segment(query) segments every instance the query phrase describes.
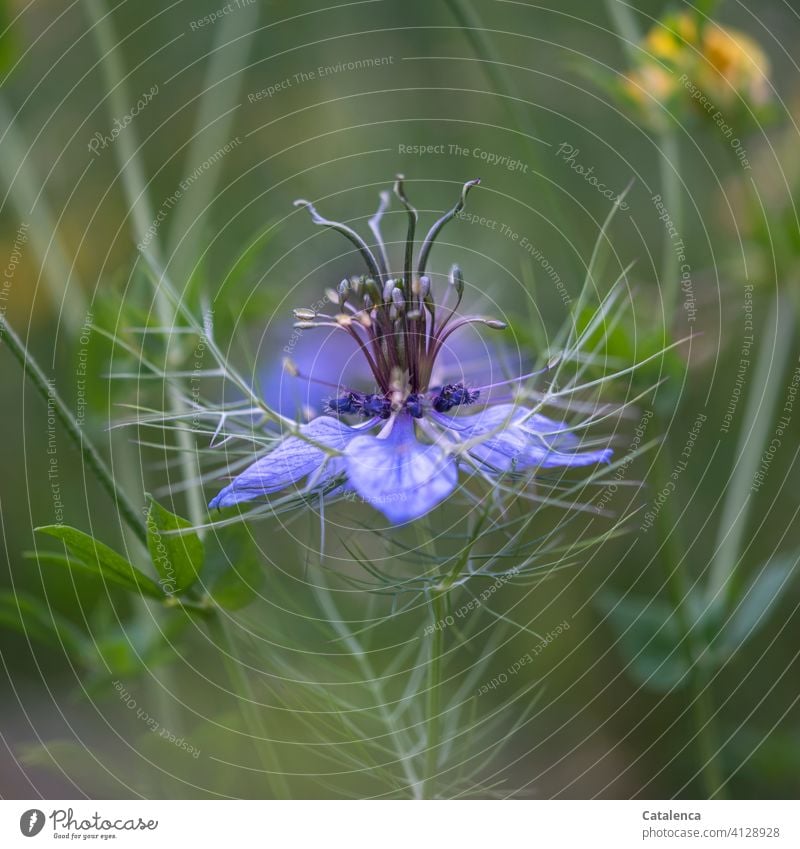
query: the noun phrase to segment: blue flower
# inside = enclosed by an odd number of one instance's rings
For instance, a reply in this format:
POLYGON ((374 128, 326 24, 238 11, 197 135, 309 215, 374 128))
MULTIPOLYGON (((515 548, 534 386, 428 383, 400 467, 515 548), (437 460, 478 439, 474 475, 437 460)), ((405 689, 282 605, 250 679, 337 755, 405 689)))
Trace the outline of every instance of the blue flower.
POLYGON ((348 483, 362 499, 381 511, 391 522, 400 523, 416 519, 428 512, 451 494, 457 485, 458 471, 455 457, 438 444, 421 442, 416 437, 414 420, 408 413, 397 415, 389 434, 360 435, 351 440, 345 452, 345 467, 348 483))
MULTIPOLYGON (((302 436, 289 436, 283 439, 277 447, 259 459, 239 475, 210 502, 210 508, 228 507, 243 502, 251 501, 287 488, 310 476, 314 471, 321 468, 326 458, 326 452, 316 445, 323 445, 337 451, 344 451, 348 444, 359 432, 357 428, 352 428, 335 418, 322 416, 299 428, 302 436)), ((335 475, 336 467, 326 469, 326 480, 335 475)))
MULTIPOLYGON (((379 210, 369 223, 377 242, 377 253, 348 226, 322 218, 310 202, 296 202, 310 210, 314 222, 338 230, 355 244, 366 263, 369 274, 344 280, 327 297, 336 308, 334 313, 297 309, 297 329, 327 328, 347 334, 363 355, 375 388, 370 392, 330 383, 325 413, 300 426, 240 474, 209 503, 212 508, 230 507, 294 487, 336 495, 352 492, 397 524, 415 520, 436 507, 457 488, 460 469, 495 481, 502 476, 530 475, 540 469, 584 466, 610 461, 611 449, 581 450, 581 442, 568 427, 519 404, 495 402, 491 391, 514 380, 474 388, 463 381, 435 384, 437 360, 451 335, 462 327, 475 324, 502 330, 506 324, 487 317, 458 313, 465 287, 459 267, 453 265, 445 298, 436 303, 425 264, 440 229, 463 208, 469 190, 480 181, 465 183, 458 203, 433 225, 420 247, 415 268, 412 261, 417 214, 405 196, 401 177, 393 189, 408 213, 408 233, 403 274, 391 274, 379 224, 390 198, 382 192, 379 210), (469 406, 479 412, 462 414, 469 406)), ((308 382, 319 378, 300 374, 308 382)))

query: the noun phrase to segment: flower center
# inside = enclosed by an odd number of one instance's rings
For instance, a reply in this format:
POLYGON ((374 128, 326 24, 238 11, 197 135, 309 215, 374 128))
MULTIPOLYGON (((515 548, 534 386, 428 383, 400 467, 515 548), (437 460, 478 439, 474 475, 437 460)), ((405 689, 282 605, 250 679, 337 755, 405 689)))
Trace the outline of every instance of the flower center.
POLYGON ((373 418, 388 419, 394 409, 404 411, 414 418, 422 418, 426 407, 432 407, 436 412, 444 413, 462 405, 474 404, 480 396, 480 390, 471 390, 465 387, 463 383, 450 383, 431 393, 409 393, 400 404, 394 403, 390 396, 373 393, 365 393, 350 391, 327 402, 328 411, 337 415, 359 415, 365 418, 373 418))
POLYGON ((458 202, 433 225, 421 245, 414 265, 414 240, 418 215, 406 197, 402 177, 397 177, 393 191, 406 210, 408 223, 402 274, 391 274, 385 243, 381 234, 380 222, 389 204, 389 192, 383 192, 378 210, 369 223, 377 242, 375 251, 356 232, 346 225, 322 218, 310 202, 301 200, 295 202, 310 211, 314 223, 334 229, 348 238, 358 249, 366 263, 368 274, 342 280, 338 287, 327 291, 328 300, 338 307, 338 313, 332 315, 306 309, 295 310, 296 328, 326 327, 342 330, 352 337, 366 359, 380 392, 372 395, 350 392, 335 399, 329 405, 334 412, 387 418, 393 410, 404 409, 413 417, 421 417, 427 399, 439 413, 464 403, 473 403, 477 396, 460 384, 448 384, 430 399, 426 398, 434 363, 448 337, 465 324, 480 323, 494 329, 506 329, 504 322, 478 316, 463 316, 458 313, 464 290, 464 280, 458 265, 450 270, 448 291, 439 304, 435 303, 430 278, 425 272, 430 251, 442 227, 463 209, 468 192, 479 180, 465 182, 458 202))

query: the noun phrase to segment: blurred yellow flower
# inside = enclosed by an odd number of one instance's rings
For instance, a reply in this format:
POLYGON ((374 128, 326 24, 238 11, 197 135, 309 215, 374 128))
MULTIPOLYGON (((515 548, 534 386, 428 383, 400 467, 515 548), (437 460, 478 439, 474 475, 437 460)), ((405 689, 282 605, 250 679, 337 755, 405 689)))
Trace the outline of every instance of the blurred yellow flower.
POLYGON ((733 102, 737 94, 755 105, 763 105, 769 98, 769 62, 766 55, 756 41, 743 33, 715 26, 705 27, 703 35, 703 56, 708 64, 702 65, 698 74, 701 86, 714 90, 720 102, 733 102))
POLYGON ((640 106, 645 106, 650 96, 662 101, 667 101, 676 89, 676 79, 673 73, 656 64, 643 66, 625 79, 623 84, 626 94, 640 106))
POLYGON ((659 25, 650 30, 645 39, 644 44, 645 48, 656 57, 663 59, 674 61, 679 59, 683 46, 675 34, 661 25, 659 25))
MULTIPOLYGON (((687 12, 667 16, 650 29, 642 41, 644 55, 639 65, 629 73, 623 83, 624 92, 641 108, 654 100, 666 103, 685 94, 698 91, 719 107, 735 107, 740 100, 750 107, 763 106, 769 99, 769 60, 756 41, 744 33, 708 21, 701 26, 695 16, 687 12)), ((696 94, 680 101, 697 102, 696 94)))

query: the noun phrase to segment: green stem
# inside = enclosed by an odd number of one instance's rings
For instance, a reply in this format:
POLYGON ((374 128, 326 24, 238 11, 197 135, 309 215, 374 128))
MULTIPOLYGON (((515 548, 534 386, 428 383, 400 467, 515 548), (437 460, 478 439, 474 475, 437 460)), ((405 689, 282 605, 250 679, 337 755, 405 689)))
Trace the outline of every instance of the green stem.
POLYGON ((381 720, 384 724, 406 779, 408 787, 415 799, 422 798, 424 793, 424 780, 419 780, 408 752, 410 747, 407 741, 404 729, 399 728, 394 715, 388 708, 380 677, 375 671, 362 645, 348 628, 342 615, 336 606, 326 582, 324 570, 320 570, 320 575, 313 585, 313 590, 331 626, 356 660, 366 685, 370 689, 381 720))
POLYGON ((147 545, 146 531, 140 512, 117 486, 111 472, 94 446, 86 437, 68 407, 42 369, 10 325, 4 315, 0 317, 0 339, 4 339, 7 346, 22 367, 24 375, 28 378, 48 407, 52 406, 56 416, 64 427, 67 434, 81 453, 87 466, 93 473, 100 484, 114 502, 121 516, 143 544, 147 545))
MULTIPOLYGON (((688 608, 691 586, 689 578, 685 573, 678 536, 679 525, 669 497, 662 506, 657 523, 661 539, 661 555, 659 559, 665 570, 668 591, 672 607, 678 619, 680 632, 683 636, 682 645, 689 668, 690 684, 693 696, 691 705, 693 722, 700 749, 701 772, 704 785, 708 798, 724 798, 724 781, 718 757, 719 750, 716 712, 710 679, 702 664, 703 644, 697 633, 691 612, 688 608)), ((672 468, 667 443, 663 444, 654 464, 657 491, 661 491, 669 480, 672 468)))
POLYGON ((440 624, 444 615, 444 593, 433 589, 430 597, 429 606, 433 619, 434 629, 431 638, 431 650, 428 668, 427 693, 427 714, 426 757, 424 798, 434 798, 433 783, 437 770, 438 750, 440 743, 440 724, 441 702, 440 697, 442 661, 444 642, 444 633, 440 624))
MULTIPOLYGON (((647 107, 651 124, 658 129, 660 182, 665 205, 674 223, 679 239, 682 234, 682 213, 681 188, 678 176, 680 150, 675 130, 666 123, 671 119, 664 115, 656 104, 650 103, 647 107)), ((621 41, 623 50, 631 67, 636 67, 644 55, 638 21, 631 6, 618 0, 606 0, 606 8, 613 25, 621 41)), ((666 328, 671 328, 674 322, 680 284, 680 270, 676 257, 673 236, 665 229, 662 263, 662 287, 666 328)))
POLYGON ((662 261, 662 286, 666 328, 671 330, 675 321, 675 315, 680 289, 681 272, 675 249, 674 233, 676 230, 678 240, 683 238, 683 222, 681 192, 681 187, 678 176, 680 150, 676 134, 671 128, 664 128, 659 134, 659 165, 664 204, 674 224, 674 232, 664 227, 664 241, 662 261))
POLYGON ((763 338, 759 345, 736 450, 736 461, 726 485, 726 494, 718 527, 716 549, 708 574, 706 593, 708 603, 724 610, 733 602, 734 580, 744 546, 753 500, 751 487, 774 428, 778 404, 782 404, 784 385, 781 379, 794 349, 794 318, 790 301, 776 292, 770 303, 762 329, 763 338))
MULTIPOLYGON (((507 71, 503 56, 495 50, 480 16, 472 4, 466 0, 446 0, 447 5, 462 30, 475 55, 481 62, 494 91, 499 97, 503 107, 508 113, 513 126, 521 130, 528 144, 528 160, 532 170, 541 172, 540 163, 540 148, 536 144, 536 127, 530 116, 534 108, 516 96, 516 89, 507 71)), ((560 233, 567 231, 561 211, 559 200, 549 181, 543 178, 539 191, 544 200, 542 205, 547 208, 555 230, 560 233)))
MULTIPOLYGON (((209 618, 209 628, 213 630, 220 645, 228 647, 223 653, 226 669, 235 691, 242 694, 240 705, 245 723, 260 735, 263 745, 258 746, 259 754, 272 787, 279 798, 290 798, 285 778, 279 773, 273 771, 277 762, 255 701, 251 682, 239 664, 232 659, 236 654, 227 623, 217 615, 209 618)), ((139 244, 145 242, 153 214, 148 192, 148 186, 134 128, 130 126, 120 136, 116 149, 121 171, 123 188, 130 210, 134 237, 139 244)), ((120 44, 104 0, 84 0, 101 57, 101 67, 106 79, 113 114, 122 114, 128 109, 127 76, 122 61, 120 44)), ((184 481, 194 480, 199 474, 195 450, 191 435, 186 430, 179 430, 175 439, 179 448, 182 477, 184 481)), ((192 485, 186 492, 188 516, 200 537, 205 536, 201 526, 206 518, 201 488, 192 485)), ((172 327, 176 319, 175 311, 160 281, 155 281, 155 310, 160 326, 172 327)), ((178 411, 182 408, 180 392, 171 384, 166 387, 168 409, 178 411)), ((236 17, 240 26, 247 28, 247 20, 236 17)), ((158 244, 152 244, 151 250, 158 259, 158 244)), ((174 348, 167 353, 167 368, 170 356, 179 353, 174 348)), ((201 112, 209 108, 207 100, 201 104, 201 112)), ((225 27, 225 38, 232 35, 231 28, 225 27)), ((215 75, 221 71, 222 64, 213 68, 215 75)), ((242 57, 242 47, 236 55, 242 57)), ((225 122, 217 130, 228 126, 225 122)), ((194 153, 202 149, 196 145, 194 153)), ((210 185, 206 190, 213 195, 210 185)))
POLYGON ((606 9, 614 27, 622 43, 622 48, 630 64, 635 64, 642 54, 639 46, 641 38, 638 23, 631 8, 618 0, 606 0, 606 9))
MULTIPOLYGON (((210 160, 230 139, 246 75, 242 70, 248 66, 248 57, 258 29, 259 4, 237 6, 236 13, 225 16, 214 29, 215 36, 197 103, 194 133, 183 165, 185 173, 190 174, 210 160)), ((180 203, 175 210, 175 222, 171 225, 168 247, 174 248, 170 264, 173 268, 171 275, 176 280, 189 280, 203 260, 208 242, 208 215, 213 206, 223 168, 211 168, 192 187, 192 203, 180 203)))
POLYGON ((700 750, 699 756, 702 764, 702 776, 706 795, 709 799, 713 798, 720 799, 726 798, 725 781, 718 753, 720 748, 716 719, 716 710, 709 675, 698 666, 692 669, 693 714, 700 750))
POLYGON ((260 761, 274 798, 287 799, 291 797, 286 779, 280 771, 278 759, 265 725, 249 678, 235 658, 237 654, 227 620, 216 611, 208 617, 207 621, 210 634, 219 646, 226 671, 237 698, 237 704, 247 727, 255 730, 258 736, 254 740, 260 761))
MULTIPOLYGON (((130 124, 119 136, 115 149, 118 158, 123 188, 130 211, 133 234, 138 244, 146 243, 148 231, 154 218, 135 128, 130 124)), ((112 114, 121 115, 128 111, 130 102, 126 84, 127 77, 122 62, 122 51, 111 16, 102 0, 84 0, 101 59, 101 68, 106 80, 112 114)), ((190 432, 178 428, 176 439, 180 452, 181 476, 186 481, 199 478, 196 451, 190 432)), ((154 307, 158 322, 163 327, 175 326, 176 315, 163 286, 155 282, 154 307)), ((187 512, 194 526, 199 527, 205 521, 205 509, 200 488, 192 485, 186 490, 187 512)), ((180 392, 168 382, 166 392, 169 410, 180 411, 182 407, 180 392)), ((169 368, 170 362, 181 354, 170 338, 171 347, 166 354, 165 368, 169 368)), ((155 242, 150 249, 158 259, 158 246, 155 242)))
POLYGON ((3 128, 3 153, 0 157, 0 180, 9 188, 6 197, 10 206, 15 209, 21 221, 30 224, 27 232, 55 313, 69 335, 79 335, 87 310, 85 291, 76 273, 74 259, 66 255, 62 233, 58 233, 58 221, 43 190, 47 182, 37 171, 34 152, 37 147, 27 141, 21 128, 19 117, 5 96, 7 89, 0 93, 0 124, 3 128))

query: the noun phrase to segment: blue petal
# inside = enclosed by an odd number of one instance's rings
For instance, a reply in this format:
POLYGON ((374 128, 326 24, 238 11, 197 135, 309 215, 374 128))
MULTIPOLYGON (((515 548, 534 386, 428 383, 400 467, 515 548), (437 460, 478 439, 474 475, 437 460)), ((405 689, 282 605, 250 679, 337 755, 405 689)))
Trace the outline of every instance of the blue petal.
POLYGON ((351 440, 345 452, 346 464, 350 486, 367 502, 379 510, 393 523, 400 523, 419 518, 444 500, 456 488, 458 472, 455 460, 436 445, 419 443, 416 439, 413 420, 404 413, 395 420, 390 434, 384 438, 369 435, 359 436, 351 440))
POLYGON ((457 432, 463 441, 489 433, 493 434, 469 450, 470 455, 484 466, 500 472, 521 471, 532 468, 568 467, 591 465, 611 460, 611 448, 579 452, 580 441, 573 433, 555 433, 566 426, 536 413, 523 422, 530 412, 527 408, 508 404, 488 408, 478 414, 456 417, 433 413, 434 418, 441 424, 457 432))
MULTIPOLYGON (((210 508, 221 508, 252 500, 283 489, 299 481, 319 468, 325 457, 325 452, 299 437, 289 436, 267 455, 259 459, 239 475, 210 502, 210 508)), ((359 429, 351 428, 334 418, 322 416, 301 427, 303 434, 321 444, 343 452, 348 442, 360 433, 359 429)), ((328 478, 337 471, 341 471, 341 464, 334 469, 326 468, 323 478, 328 478)), ((328 465, 335 463, 335 458, 328 465)))

